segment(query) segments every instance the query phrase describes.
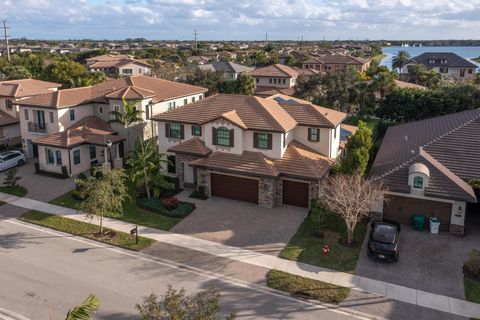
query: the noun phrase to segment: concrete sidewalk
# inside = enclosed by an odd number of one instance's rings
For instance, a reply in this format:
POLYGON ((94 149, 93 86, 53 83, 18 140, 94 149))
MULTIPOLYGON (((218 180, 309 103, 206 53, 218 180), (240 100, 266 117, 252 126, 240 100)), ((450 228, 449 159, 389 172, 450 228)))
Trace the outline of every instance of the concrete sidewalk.
MULTIPOLYGON (((148 227, 138 226, 139 234, 144 237, 150 238, 155 240, 224 258, 270 269, 274 269, 300 276, 382 296, 395 300, 441 311, 460 316, 472 318, 480 316, 480 305, 463 300, 431 293, 380 281, 297 262, 283 259, 273 256, 229 246, 188 236, 168 232, 148 227)), ((14 196, 0 193, 0 200, 13 205, 62 216, 84 222, 87 218, 84 214, 76 210, 62 207, 27 198, 21 198, 14 196)), ((103 223, 105 227, 124 232, 128 232, 135 226, 129 223, 114 219, 104 218, 103 223)))

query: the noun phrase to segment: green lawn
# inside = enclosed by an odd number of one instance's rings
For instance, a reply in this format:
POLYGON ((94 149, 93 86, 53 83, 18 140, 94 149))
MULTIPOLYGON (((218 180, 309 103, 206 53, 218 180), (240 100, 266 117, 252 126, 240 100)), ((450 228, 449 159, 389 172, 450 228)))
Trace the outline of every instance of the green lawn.
MULTIPOLYGON (((159 229, 168 231, 174 227, 181 219, 179 218, 173 218, 164 216, 160 214, 141 209, 137 207, 134 199, 125 201, 123 208, 123 214, 121 215, 112 213, 106 216, 109 217, 136 224, 159 229)), ((79 209, 81 201, 72 197, 72 190, 49 202, 50 203, 75 209, 79 209)))
POLYGON ((126 233, 114 231, 113 236, 107 235, 100 238, 94 235, 99 232, 99 227, 100 226, 80 221, 78 221, 50 214, 32 210, 24 214, 20 218, 21 220, 53 229, 79 236, 128 249, 139 251, 149 246, 155 242, 154 240, 142 237, 139 237, 139 243, 136 245, 135 236, 126 233))
POLYGON ((2 186, 1 188, 0 186, 0 192, 9 194, 21 197, 25 196, 27 193, 27 189, 21 186, 10 187, 6 186, 2 186))
POLYGON ((268 274, 268 287, 298 295, 305 296, 324 302, 337 304, 344 300, 348 296, 349 292, 348 288, 338 286, 326 283, 321 281, 309 279, 275 270, 271 270, 268 274))
POLYGON ((346 229, 344 221, 337 216, 330 214, 327 219, 328 228, 322 231, 324 238, 320 239, 312 235, 316 230, 311 220, 311 216, 307 217, 301 225, 296 233, 282 252, 280 256, 283 258, 306 263, 339 271, 352 273, 356 266, 361 249, 361 245, 366 234, 367 226, 361 223, 357 225, 354 234, 354 239, 358 242, 357 246, 352 247, 348 247, 339 242, 346 237, 346 229), (323 255, 323 246, 327 243, 330 249, 328 258, 323 255))
POLYGON ((470 278, 464 277, 464 283, 465 295, 467 300, 476 303, 480 303, 480 282, 470 278))

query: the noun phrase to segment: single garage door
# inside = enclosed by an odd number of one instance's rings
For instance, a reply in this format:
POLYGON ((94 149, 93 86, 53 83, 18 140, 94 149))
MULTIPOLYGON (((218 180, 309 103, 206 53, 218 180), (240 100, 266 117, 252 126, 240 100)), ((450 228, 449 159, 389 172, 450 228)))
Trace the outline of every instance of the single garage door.
POLYGON ((433 214, 441 220, 440 230, 444 231, 448 231, 450 225, 452 204, 448 203, 404 197, 396 196, 391 196, 387 202, 384 207, 384 219, 387 219, 397 221, 398 223, 412 225, 412 219, 415 214, 422 214, 428 218, 433 214))
POLYGON ((283 180, 282 184, 283 186, 283 190, 282 194, 283 204, 304 207, 308 207, 309 193, 309 184, 305 183, 287 180, 283 180))
POLYGON ((242 201, 254 203, 258 204, 258 180, 239 177, 212 173, 211 176, 211 190, 212 196, 227 198, 242 201))

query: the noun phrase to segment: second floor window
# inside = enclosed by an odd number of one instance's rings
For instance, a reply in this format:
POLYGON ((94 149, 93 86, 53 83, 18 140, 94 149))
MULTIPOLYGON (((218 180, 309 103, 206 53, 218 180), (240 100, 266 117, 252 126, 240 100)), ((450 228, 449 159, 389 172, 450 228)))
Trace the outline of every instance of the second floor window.
POLYGON ((266 133, 254 132, 254 146, 255 148, 264 149, 272 149, 272 135, 268 133, 266 133))
POLYGON ((183 102, 184 105, 188 104, 188 100, 186 97, 183 102))
POLYGON ((217 129, 213 128, 214 132, 215 142, 214 144, 222 146, 227 146, 232 147, 233 145, 233 131, 230 130, 224 127, 221 127, 217 129))
POLYGON ((423 189, 423 178, 418 176, 414 178, 413 184, 413 188, 418 189, 423 189))
POLYGON ((75 110, 71 110, 69 111, 70 115, 70 121, 74 121, 75 119, 75 110))
POLYGON ((184 130, 184 126, 180 124, 176 123, 167 123, 165 129, 166 137, 171 138, 179 139, 183 139, 184 135, 183 130, 184 130))
POLYGON ((122 69, 123 74, 131 75, 133 72, 133 70, 131 69, 122 69))
POLYGON ((37 111, 38 124, 38 128, 41 129, 46 129, 45 118, 44 111, 37 111))
POLYGON ((174 110, 176 107, 176 102, 174 101, 170 102, 168 104, 168 111, 174 110))
POLYGON ((308 131, 308 141, 314 142, 318 142, 319 140, 320 130, 317 128, 309 128, 308 131))
POLYGON ((49 117, 50 123, 54 123, 54 116, 53 112, 49 112, 49 117))
POLYGON ((13 108, 13 103, 12 99, 6 99, 5 102, 7 111, 8 110, 12 110, 13 108))
POLYGON ((192 135, 195 136, 201 136, 202 134, 201 130, 201 126, 197 125, 192 125, 192 135))

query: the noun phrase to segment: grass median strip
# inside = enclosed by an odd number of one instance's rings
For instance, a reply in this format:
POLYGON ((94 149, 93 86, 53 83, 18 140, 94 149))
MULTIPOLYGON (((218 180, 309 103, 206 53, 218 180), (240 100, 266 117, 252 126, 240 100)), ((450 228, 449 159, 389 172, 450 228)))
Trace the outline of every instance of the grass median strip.
POLYGON ((38 211, 33 210, 23 214, 20 218, 20 220, 38 225, 90 239, 109 244, 132 250, 139 251, 149 246, 155 242, 154 240, 146 238, 140 236, 138 245, 136 243, 134 235, 112 230, 108 234, 98 237, 99 226, 85 222, 70 219, 38 211))
POLYGON ((27 189, 21 186, 9 187, 11 186, 4 186, 0 187, 0 192, 5 193, 16 196, 20 197, 24 197, 27 193, 27 189))
POLYGON ((271 270, 268 274, 268 286, 271 288, 291 293, 291 294, 303 297, 317 300, 328 303, 337 304, 344 300, 349 295, 349 289, 344 287, 338 286, 324 282, 310 279, 276 270, 271 270))

